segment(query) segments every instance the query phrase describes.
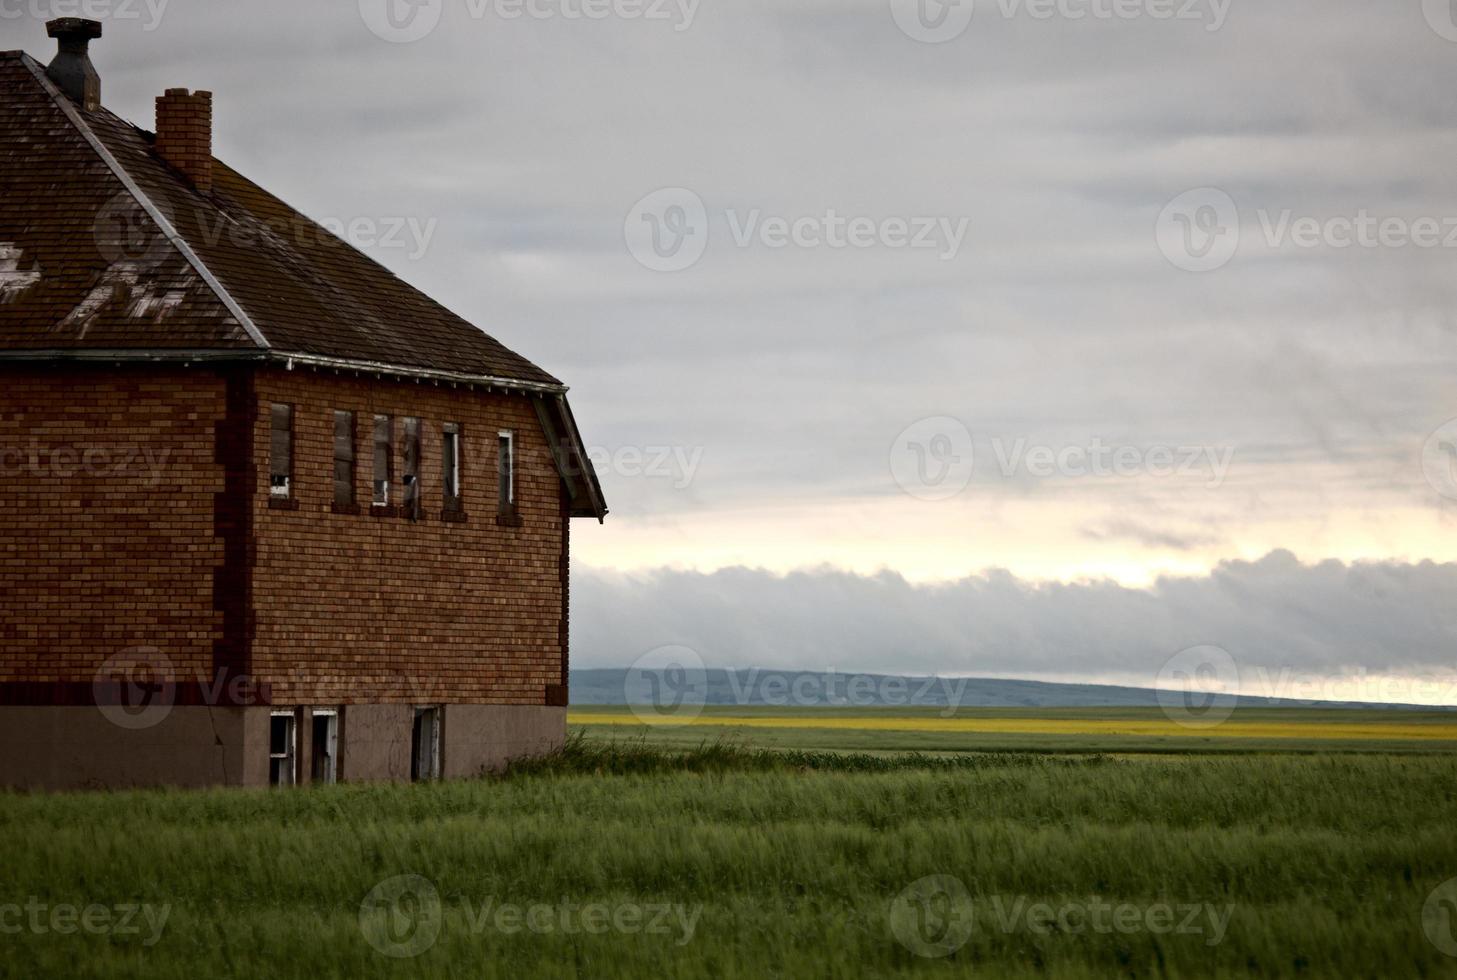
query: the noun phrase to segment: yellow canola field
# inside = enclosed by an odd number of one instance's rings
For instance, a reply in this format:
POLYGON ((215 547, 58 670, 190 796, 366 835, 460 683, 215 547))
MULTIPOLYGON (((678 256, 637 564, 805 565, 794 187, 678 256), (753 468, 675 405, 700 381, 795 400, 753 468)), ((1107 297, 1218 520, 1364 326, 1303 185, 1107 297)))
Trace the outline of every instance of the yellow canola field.
POLYGON ((1229 720, 1209 727, 1191 727, 1166 719, 1083 719, 943 717, 871 717, 751 716, 703 715, 691 721, 673 717, 641 719, 630 713, 571 712, 570 724, 679 727, 694 726, 834 730, 1071 735, 1116 735, 1174 737, 1426 740, 1457 740, 1457 724, 1345 723, 1288 723, 1229 720))

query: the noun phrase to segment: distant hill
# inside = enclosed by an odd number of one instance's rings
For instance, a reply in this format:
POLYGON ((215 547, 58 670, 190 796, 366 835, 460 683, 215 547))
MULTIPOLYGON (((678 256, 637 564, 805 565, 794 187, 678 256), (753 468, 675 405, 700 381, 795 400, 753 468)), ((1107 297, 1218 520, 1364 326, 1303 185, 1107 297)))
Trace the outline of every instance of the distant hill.
MULTIPOLYGON (((711 706, 802 707, 946 707, 953 704, 965 708, 1116 707, 1159 707, 1158 691, 1143 688, 1014 680, 944 678, 877 675, 827 675, 823 672, 722 670, 706 670, 706 695, 701 702, 711 706)), ((627 668, 574 670, 571 674, 570 696, 572 705, 616 705, 652 703, 652 695, 640 676, 630 677, 627 668)), ((1243 707, 1373 707, 1433 710, 1430 706, 1331 701, 1317 701, 1241 696, 1237 703, 1243 707)))

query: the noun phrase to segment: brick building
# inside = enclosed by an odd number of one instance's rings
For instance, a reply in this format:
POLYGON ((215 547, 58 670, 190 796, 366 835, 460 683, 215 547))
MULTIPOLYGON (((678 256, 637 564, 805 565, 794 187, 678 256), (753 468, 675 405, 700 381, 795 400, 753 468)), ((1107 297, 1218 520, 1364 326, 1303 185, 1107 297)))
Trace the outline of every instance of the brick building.
POLYGON ((607 510, 559 381, 434 302, 211 155, 212 94, 172 89, 157 100, 157 134, 138 129, 100 106, 100 81, 87 52, 101 25, 65 18, 48 25, 60 51, 48 67, 19 52, 0 53, 0 785, 53 788, 156 784, 205 785, 468 776, 558 744, 564 736, 568 653, 569 524, 572 517, 604 518, 607 510))

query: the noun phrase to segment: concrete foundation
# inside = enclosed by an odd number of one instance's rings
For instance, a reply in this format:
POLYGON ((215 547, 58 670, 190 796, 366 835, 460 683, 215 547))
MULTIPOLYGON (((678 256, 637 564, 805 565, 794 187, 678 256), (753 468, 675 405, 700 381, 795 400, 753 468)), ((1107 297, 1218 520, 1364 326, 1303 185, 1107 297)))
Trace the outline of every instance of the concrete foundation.
POLYGON ((0 707, 0 787, 35 790, 113 789, 143 787, 264 786, 268 781, 268 709, 255 708, 172 707, 163 717, 126 714, 123 709, 88 707, 0 707))
POLYGON ((500 770, 512 759, 546 754, 560 748, 565 740, 566 708, 536 706, 448 705, 445 709, 443 736, 443 778, 466 778, 500 770))
MULTIPOLYGON (((312 708, 172 707, 154 715, 128 714, 123 709, 88 707, 0 707, 0 788, 52 791, 170 786, 189 788, 213 786, 269 786, 269 718, 274 710, 292 710, 296 718, 296 781, 309 782, 312 708)), ((544 754, 559 748, 565 740, 566 709, 557 706, 444 705, 441 735, 441 771, 444 778, 467 778, 502 769, 513 758, 544 754)), ((339 708, 337 774, 340 782, 408 781, 411 776, 413 705, 369 704, 339 708)))

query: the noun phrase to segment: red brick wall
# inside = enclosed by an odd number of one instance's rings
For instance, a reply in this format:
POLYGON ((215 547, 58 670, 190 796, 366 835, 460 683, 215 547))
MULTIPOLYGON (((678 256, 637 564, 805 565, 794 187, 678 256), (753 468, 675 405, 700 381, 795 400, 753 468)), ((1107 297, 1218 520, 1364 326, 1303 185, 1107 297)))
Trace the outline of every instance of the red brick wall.
POLYGON ((222 545, 214 535, 214 494, 223 488, 223 471, 214 458, 214 432, 225 411, 225 383, 215 371, 193 368, 0 367, 0 682, 89 682, 107 658, 133 647, 155 647, 171 661, 179 681, 209 677, 223 618, 214 610, 213 572, 222 562, 222 545))
POLYGON ((546 687, 562 681, 563 543, 562 489, 531 401, 527 397, 424 384, 355 378, 319 372, 267 369, 256 375, 258 468, 255 507, 256 552, 253 583, 258 625, 252 647, 253 676, 272 684, 274 704, 321 704, 357 702, 543 704, 546 687), (422 418, 423 520, 371 514, 372 415, 395 417, 394 501, 402 500, 403 418, 422 418), (270 405, 276 402, 294 405, 294 511, 269 506, 270 405), (333 513, 333 414, 336 409, 356 412, 356 514, 333 513), (442 424, 463 424, 465 523, 442 521, 442 424), (497 432, 503 428, 515 431, 518 458, 517 495, 521 527, 497 524, 497 432))

